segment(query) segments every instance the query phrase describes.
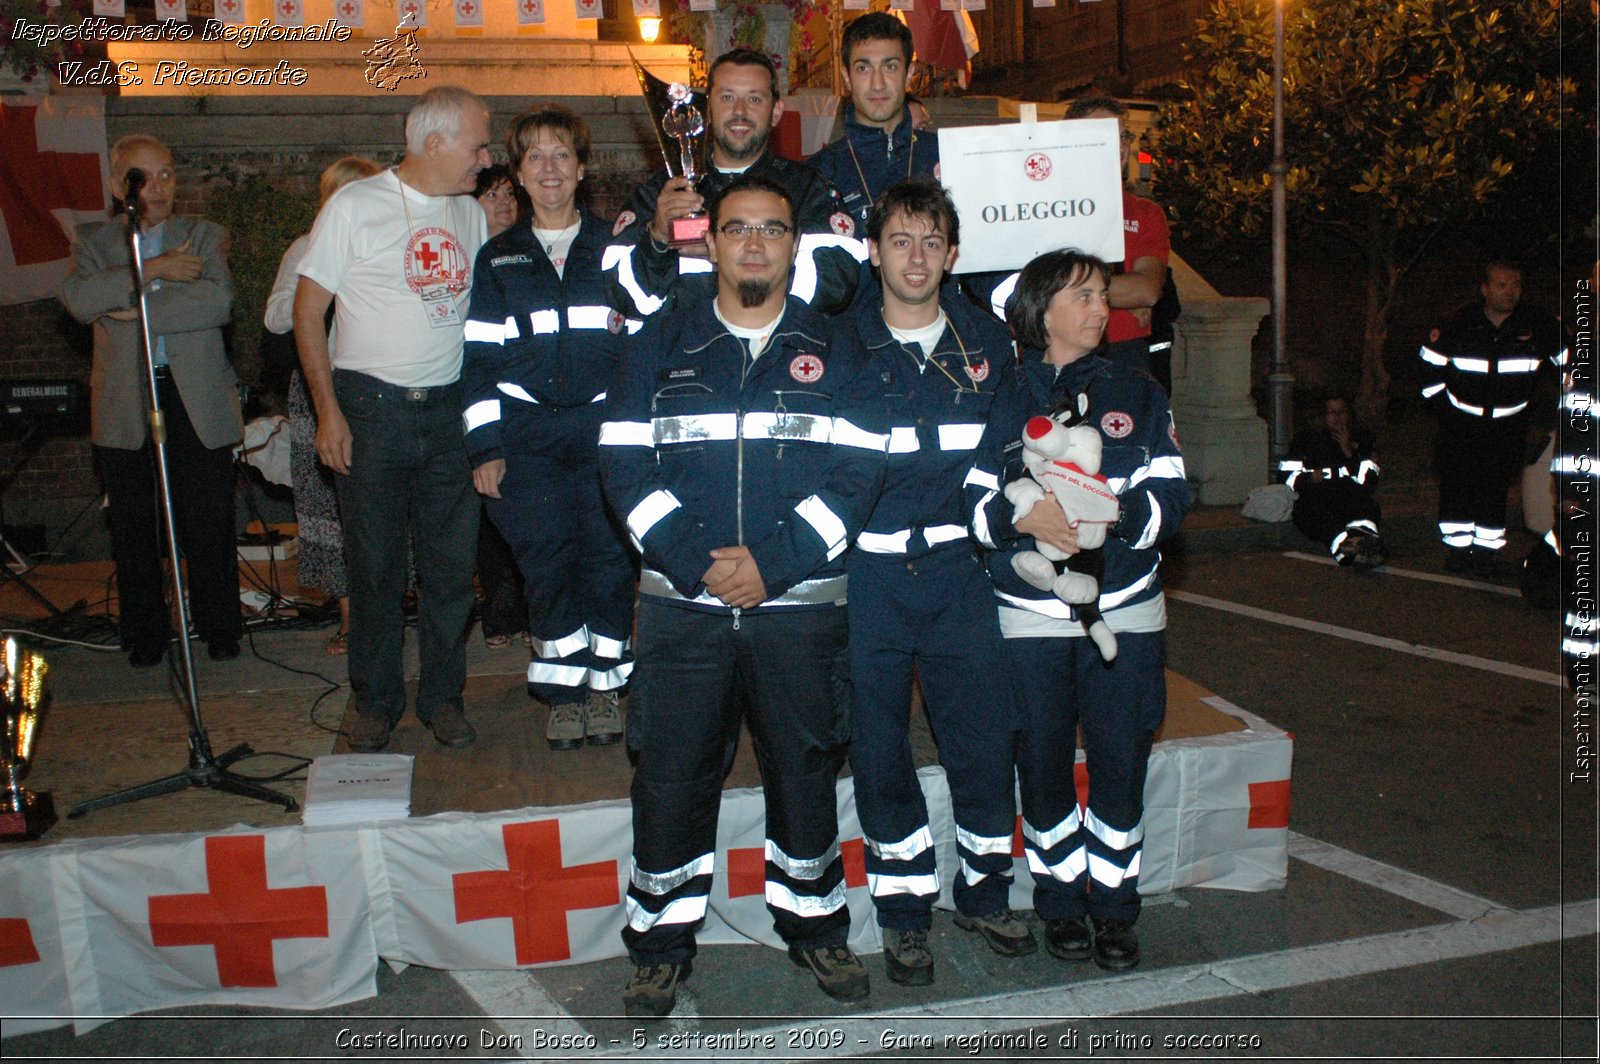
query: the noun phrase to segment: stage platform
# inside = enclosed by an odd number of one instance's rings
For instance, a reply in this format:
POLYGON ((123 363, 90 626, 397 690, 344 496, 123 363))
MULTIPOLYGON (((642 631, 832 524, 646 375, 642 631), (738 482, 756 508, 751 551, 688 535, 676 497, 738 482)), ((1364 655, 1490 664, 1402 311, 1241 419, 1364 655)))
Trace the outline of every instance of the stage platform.
MULTIPOLYGON (((115 1016, 183 1005, 226 1003, 309 1010, 372 995, 378 960, 464 970, 587 961, 619 955, 630 833, 627 793, 632 771, 623 745, 552 752, 543 740, 544 718, 524 692, 525 648, 487 649, 476 631, 469 636, 467 709, 480 738, 467 750, 445 750, 408 714, 387 751, 416 755, 411 820, 352 827, 302 828, 298 812, 210 790, 190 790, 63 820, 41 840, 0 850, 0 1023, 6 1035, 74 1022, 82 1029, 115 1016)), ((1260 890, 1282 886, 1286 872, 1291 736, 1170 672, 1168 716, 1151 759, 1141 891, 1153 894, 1191 885, 1260 890)), ((51 695, 28 785, 51 793, 61 814, 87 798, 180 771, 187 764, 187 714, 165 669, 133 670, 118 650, 58 645, 20 635, 49 659, 51 695)), ((250 776, 291 775, 270 785, 300 801, 305 787, 296 760, 348 749, 339 730, 352 720, 344 659, 323 653, 331 627, 253 629, 240 660, 216 663, 195 645, 202 708, 214 752, 247 742, 259 755, 234 765, 250 776)), ((761 897, 762 839, 759 782, 746 740, 727 782, 719 837, 718 870, 704 942, 777 944, 761 897)), ((84 600, 83 614, 114 612, 107 562, 36 568, 29 577, 40 592, 63 608, 84 600)), ((862 871, 860 836, 847 777, 837 789, 855 947, 866 953, 880 948, 862 871)), ((948 799, 933 740, 919 711, 914 741, 945 870, 955 867, 948 799)), ((290 600, 299 595, 291 561, 241 567, 246 586, 270 585, 290 600)), ((35 617, 40 607, 10 582, 0 586, 0 616, 35 617)), ((1029 905, 1019 833, 1015 907, 1029 905)))

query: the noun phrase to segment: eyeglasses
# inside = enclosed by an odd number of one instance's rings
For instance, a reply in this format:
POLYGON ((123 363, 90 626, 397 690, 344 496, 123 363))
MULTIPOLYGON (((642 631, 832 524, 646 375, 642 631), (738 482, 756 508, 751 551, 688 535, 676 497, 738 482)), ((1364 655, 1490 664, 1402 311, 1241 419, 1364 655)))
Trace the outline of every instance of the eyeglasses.
POLYGON ((730 223, 720 227, 718 231, 724 236, 733 240, 743 240, 754 234, 764 241, 778 240, 793 231, 789 225, 778 223, 771 223, 760 225, 754 225, 742 223, 730 223))

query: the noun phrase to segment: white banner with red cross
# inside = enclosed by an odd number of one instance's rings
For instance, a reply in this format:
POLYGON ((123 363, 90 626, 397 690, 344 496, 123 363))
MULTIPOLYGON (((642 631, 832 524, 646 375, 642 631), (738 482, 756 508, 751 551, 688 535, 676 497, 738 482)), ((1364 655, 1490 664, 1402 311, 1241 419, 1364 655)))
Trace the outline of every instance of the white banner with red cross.
POLYGON ((0 102, 0 304, 6 305, 53 297, 69 269, 72 237, 79 225, 107 219, 110 202, 107 184, 109 171, 103 96, 22 97, 18 102, 0 102))
MULTIPOLYGON (((621 799, 587 805, 478 814, 455 813, 372 824, 80 841, 0 853, 0 1028, 6 1035, 74 1023, 81 1032, 117 1015, 201 1004, 240 1004, 292 1009, 324 1008, 373 995, 378 960, 450 969, 504 969, 620 957, 631 840, 631 805, 621 799)), ((1140 892, 1151 895, 1194 885, 1268 891, 1286 882, 1292 739, 1281 730, 1217 698, 1204 699, 1242 728, 1156 743, 1148 767, 1140 892)), ((722 794, 714 878, 701 944, 780 944, 764 901, 764 803, 760 790, 730 790, 722 794)), ((848 778, 836 790, 852 947, 866 954, 881 948, 865 879, 864 848, 848 778)), ((943 907, 948 908, 956 858, 948 790, 941 768, 919 771, 938 852, 943 907)), ((1032 887, 1017 831, 1012 908, 1030 909, 1032 887)), ((1088 783, 1080 758, 1077 785, 1082 803, 1088 783)))

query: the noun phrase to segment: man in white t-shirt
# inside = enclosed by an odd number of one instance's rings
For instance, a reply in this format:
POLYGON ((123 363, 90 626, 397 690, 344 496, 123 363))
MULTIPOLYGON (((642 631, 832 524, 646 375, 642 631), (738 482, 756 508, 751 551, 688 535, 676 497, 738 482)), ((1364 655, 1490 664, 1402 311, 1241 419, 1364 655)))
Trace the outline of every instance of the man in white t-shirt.
POLYGON ((406 117, 406 155, 397 167, 340 189, 321 210, 301 266, 293 317, 302 370, 318 420, 317 457, 336 474, 350 586, 349 673, 359 715, 349 737, 353 751, 382 749, 406 705, 402 656, 408 529, 413 536, 420 591, 418 630, 421 674, 415 711, 441 744, 463 747, 476 737, 463 712, 466 630, 474 600, 472 581, 479 508, 464 450, 459 386, 471 267, 487 233, 484 213, 471 196, 477 173, 488 165, 489 115, 483 102, 466 90, 448 85, 422 95, 406 117), (329 352, 323 316, 336 295, 337 355, 329 352))

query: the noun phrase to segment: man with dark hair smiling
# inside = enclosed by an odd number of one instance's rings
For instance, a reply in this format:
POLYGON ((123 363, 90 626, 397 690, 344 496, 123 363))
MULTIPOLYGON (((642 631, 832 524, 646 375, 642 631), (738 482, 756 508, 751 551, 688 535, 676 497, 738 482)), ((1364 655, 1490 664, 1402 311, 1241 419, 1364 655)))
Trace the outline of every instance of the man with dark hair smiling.
POLYGON ((838 189, 845 207, 863 231, 873 206, 891 184, 914 177, 937 177, 939 154, 937 135, 917 131, 905 92, 913 54, 912 37, 907 25, 882 12, 865 14, 851 22, 842 36, 841 53, 851 98, 840 108, 844 135, 807 160, 838 189))
POLYGON ((707 253, 716 270, 716 293, 680 292, 645 326, 612 382, 599 446, 606 495, 643 554, 628 742, 638 759, 632 787, 634 848, 623 939, 636 968, 623 994, 627 1016, 656 1018, 671 1012, 678 983, 688 977, 711 886, 722 782, 746 707, 766 797, 766 903, 795 963, 811 972, 824 992, 840 1001, 859 1001, 869 993, 868 974, 847 945, 850 924, 837 833, 835 787, 848 739, 844 555, 881 485, 886 438, 859 427, 873 414, 879 393, 859 362, 829 352, 823 319, 788 291, 797 246, 793 207, 783 185, 760 176, 735 180, 711 206, 707 253))
POLYGON ((605 265, 614 269, 640 318, 655 313, 680 276, 710 273, 713 268, 699 247, 678 249, 668 245, 670 223, 704 209, 706 203, 742 175, 761 176, 780 183, 796 212, 797 255, 790 279, 791 292, 825 314, 845 309, 853 297, 864 248, 856 237, 856 227, 834 188, 812 168, 772 155, 769 138, 783 114, 783 102, 777 95, 777 74, 770 57, 759 51, 738 47, 717 58, 709 72, 707 129, 711 140, 709 167, 695 186, 682 176, 670 177, 664 169, 636 190, 617 220, 605 265))

